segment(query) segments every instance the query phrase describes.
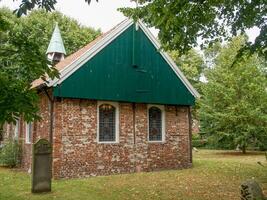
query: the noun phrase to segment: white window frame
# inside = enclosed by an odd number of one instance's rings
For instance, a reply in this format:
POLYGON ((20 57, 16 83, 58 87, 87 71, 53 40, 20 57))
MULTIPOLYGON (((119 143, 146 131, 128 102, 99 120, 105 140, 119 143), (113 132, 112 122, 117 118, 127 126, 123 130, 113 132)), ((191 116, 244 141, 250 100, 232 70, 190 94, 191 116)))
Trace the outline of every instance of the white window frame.
POLYGON ((19 138, 20 124, 20 119, 18 119, 20 118, 16 119, 15 129, 14 130, 14 139, 18 140, 17 139, 19 138))
POLYGON ((33 129, 33 123, 31 122, 27 123, 26 122, 25 133, 25 143, 27 144, 31 144, 33 129), (29 130, 29 125, 31 125, 31 137, 30 139, 29 130))
POLYGON ((119 118, 119 104, 118 102, 102 101, 98 101, 97 104, 97 143, 102 144, 114 144, 119 143, 119 123, 120 125, 119 118), (109 104, 115 107, 115 141, 99 141, 99 107, 104 104, 109 104))
POLYGON ((165 130, 166 132, 165 127, 165 107, 164 105, 148 104, 147 109, 147 139, 149 143, 164 143, 165 141, 165 134, 166 136, 165 130), (149 133, 150 135, 149 130, 149 109, 152 107, 156 107, 160 109, 161 111, 161 116, 162 122, 161 120, 162 129, 162 133, 161 131, 162 136, 161 140, 156 140, 158 141, 153 140, 149 140, 149 133))

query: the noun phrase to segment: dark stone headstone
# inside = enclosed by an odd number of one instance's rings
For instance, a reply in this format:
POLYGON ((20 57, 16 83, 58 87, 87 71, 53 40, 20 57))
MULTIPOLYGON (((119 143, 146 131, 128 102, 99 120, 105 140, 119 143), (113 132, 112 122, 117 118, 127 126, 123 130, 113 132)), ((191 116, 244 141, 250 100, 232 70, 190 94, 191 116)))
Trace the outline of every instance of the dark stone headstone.
POLYGON ((246 180, 248 181, 244 181, 241 185, 241 200, 264 200, 267 198, 265 198, 261 188, 260 187, 258 183, 254 180, 246 180))
POLYGON ((48 140, 44 139, 40 139, 33 145, 32 176, 32 193, 50 192, 51 191, 51 187, 52 167, 51 168, 52 162, 51 163, 52 156, 52 149, 51 144, 48 140))

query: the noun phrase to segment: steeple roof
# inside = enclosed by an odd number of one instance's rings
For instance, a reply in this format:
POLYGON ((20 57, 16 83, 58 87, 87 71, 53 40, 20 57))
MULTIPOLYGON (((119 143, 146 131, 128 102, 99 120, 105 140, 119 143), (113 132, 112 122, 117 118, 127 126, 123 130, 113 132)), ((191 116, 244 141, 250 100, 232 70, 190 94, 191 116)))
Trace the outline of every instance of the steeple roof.
POLYGON ((64 53, 62 54, 66 55, 66 53, 63 41, 61 35, 58 25, 57 23, 56 25, 53 32, 52 37, 50 41, 49 45, 47 49, 46 54, 51 53, 64 53))

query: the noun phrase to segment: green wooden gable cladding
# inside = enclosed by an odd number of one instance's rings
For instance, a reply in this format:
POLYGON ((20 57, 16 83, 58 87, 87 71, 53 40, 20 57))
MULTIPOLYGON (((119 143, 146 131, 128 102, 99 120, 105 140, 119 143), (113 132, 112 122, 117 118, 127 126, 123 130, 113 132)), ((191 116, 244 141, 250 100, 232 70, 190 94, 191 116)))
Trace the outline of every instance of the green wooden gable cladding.
POLYGON ((133 24, 82 66, 72 74, 53 90, 54 96, 60 97, 118 101, 143 103, 160 104, 185 105, 194 105, 195 98, 183 83, 177 76, 173 70, 157 50, 153 44, 141 29, 136 30, 135 25, 133 24))

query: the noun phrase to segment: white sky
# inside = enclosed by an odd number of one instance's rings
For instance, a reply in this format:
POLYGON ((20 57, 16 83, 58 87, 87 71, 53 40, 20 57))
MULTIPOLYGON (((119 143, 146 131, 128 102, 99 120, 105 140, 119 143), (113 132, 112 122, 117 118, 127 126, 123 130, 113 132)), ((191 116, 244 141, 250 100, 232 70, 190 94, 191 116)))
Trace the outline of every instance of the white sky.
MULTIPOLYGON (((135 3, 128 0, 101 0, 97 3, 95 0, 91 0, 91 4, 87 5, 84 0, 58 0, 58 3, 56 5, 56 10, 58 10, 64 14, 71 17, 75 19, 80 23, 84 25, 93 27, 97 29, 101 29, 104 33, 119 23, 125 18, 117 9, 121 7, 135 7, 135 3)), ((10 7, 8 8, 14 9, 18 8, 19 4, 20 4, 21 0, 14 1, 12 0, 0 0, 0 7, 5 6, 10 7)), ((251 28, 247 33, 250 41, 254 41, 259 33, 259 29, 255 28, 251 28)), ((153 34, 156 35, 158 31, 152 30, 153 34)))
MULTIPOLYGON (((66 15, 71 17, 75 19, 80 23, 84 25, 93 27, 97 29, 101 29, 103 32, 107 31, 125 19, 125 16, 116 9, 123 7, 134 7, 135 3, 128 0, 101 0, 97 3, 95 0, 91 0, 91 4, 89 5, 83 0, 58 0, 58 2, 56 5, 56 9, 66 15)), ((18 8, 19 4, 20 4, 21 0, 16 0, 18 1, 13 2, 13 0, 0 0, 0 7, 5 6, 10 7, 8 8, 14 9, 18 8)))

